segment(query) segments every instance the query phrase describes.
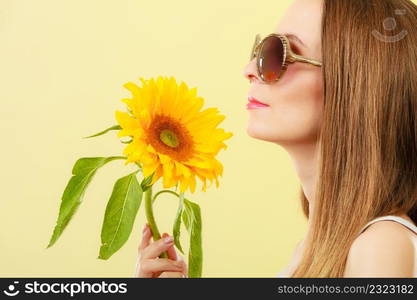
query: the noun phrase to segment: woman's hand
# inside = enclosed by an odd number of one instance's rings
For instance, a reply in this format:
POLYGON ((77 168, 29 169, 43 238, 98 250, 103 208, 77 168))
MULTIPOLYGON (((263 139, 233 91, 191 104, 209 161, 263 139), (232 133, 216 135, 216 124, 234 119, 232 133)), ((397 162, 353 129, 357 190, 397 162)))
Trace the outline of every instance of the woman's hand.
POLYGON ((174 246, 173 238, 166 233, 163 234, 161 239, 151 242, 152 233, 147 223, 144 226, 142 239, 138 251, 139 249, 137 264, 135 273, 135 277, 149 278, 153 278, 157 277, 161 278, 174 277, 187 277, 187 266, 183 258, 176 253, 174 246), (159 258, 159 255, 167 250, 168 258, 159 258))

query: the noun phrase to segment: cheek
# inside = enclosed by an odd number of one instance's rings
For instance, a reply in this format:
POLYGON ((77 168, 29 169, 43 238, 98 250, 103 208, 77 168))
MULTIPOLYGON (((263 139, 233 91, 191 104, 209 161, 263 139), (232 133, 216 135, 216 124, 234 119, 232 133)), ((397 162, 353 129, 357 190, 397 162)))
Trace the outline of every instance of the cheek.
POLYGON ((315 70, 305 70, 298 73, 295 65, 294 68, 289 68, 280 82, 272 88, 273 100, 271 105, 270 116, 267 120, 269 127, 278 139, 297 140, 314 139, 319 128, 322 114, 322 85, 321 74, 315 70))
POLYGON ((287 134, 296 138, 314 138, 319 128, 322 114, 322 103, 323 98, 321 77, 319 72, 301 72, 297 73, 293 70, 288 69, 288 74, 287 81, 282 81, 281 89, 277 88, 276 93, 277 97, 273 103, 272 111, 277 127, 281 127, 284 134, 287 134))

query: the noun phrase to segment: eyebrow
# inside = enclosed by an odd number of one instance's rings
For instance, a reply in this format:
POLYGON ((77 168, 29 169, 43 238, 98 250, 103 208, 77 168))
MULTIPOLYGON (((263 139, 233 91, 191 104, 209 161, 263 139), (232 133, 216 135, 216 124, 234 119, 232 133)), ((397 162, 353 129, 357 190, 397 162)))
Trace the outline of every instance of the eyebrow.
POLYGON ((297 35, 290 33, 281 33, 286 36, 291 40, 295 41, 301 45, 305 48, 308 48, 297 35))

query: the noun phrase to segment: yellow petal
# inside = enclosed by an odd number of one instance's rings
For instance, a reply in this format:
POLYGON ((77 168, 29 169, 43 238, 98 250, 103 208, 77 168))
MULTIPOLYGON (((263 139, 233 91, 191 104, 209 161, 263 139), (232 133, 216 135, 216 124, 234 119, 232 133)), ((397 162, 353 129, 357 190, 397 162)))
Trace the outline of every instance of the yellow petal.
POLYGON ((160 165, 160 167, 156 169, 155 173, 152 178, 151 184, 153 184, 162 177, 163 171, 162 172, 162 168, 160 165))
POLYGON ((176 172, 176 176, 180 177, 181 176, 190 177, 191 175, 191 170, 186 166, 179 162, 175 161, 176 172))
POLYGON ((173 186, 177 183, 176 182, 174 179, 173 168, 173 164, 171 163, 165 163, 167 164, 163 164, 163 186, 164 188, 168 188, 173 186))
POLYGON ((189 180, 190 184, 190 188, 192 194, 193 193, 195 192, 196 185, 196 181, 195 176, 191 176, 189 180))
POLYGON ((170 163, 171 159, 169 156, 162 153, 158 153, 159 158, 162 164, 166 164, 170 163))
POLYGON ((187 180, 181 180, 180 183, 180 192, 183 192, 181 193, 185 192, 188 186, 188 184, 187 180))
POLYGON ((132 82, 127 82, 129 83, 125 83, 123 86, 131 92, 134 97, 138 97, 139 98, 141 94, 140 88, 134 83, 132 82))

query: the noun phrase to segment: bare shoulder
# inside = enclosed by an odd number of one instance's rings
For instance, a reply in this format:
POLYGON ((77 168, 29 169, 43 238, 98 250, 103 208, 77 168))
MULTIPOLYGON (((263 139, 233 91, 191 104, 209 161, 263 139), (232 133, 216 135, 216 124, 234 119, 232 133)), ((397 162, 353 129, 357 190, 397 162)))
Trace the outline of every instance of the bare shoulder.
POLYGON ((347 259, 344 277, 411 277, 416 276, 415 264, 417 257, 417 239, 415 234, 405 227, 397 222, 385 220, 373 223, 361 234, 355 239, 351 246, 347 259))

